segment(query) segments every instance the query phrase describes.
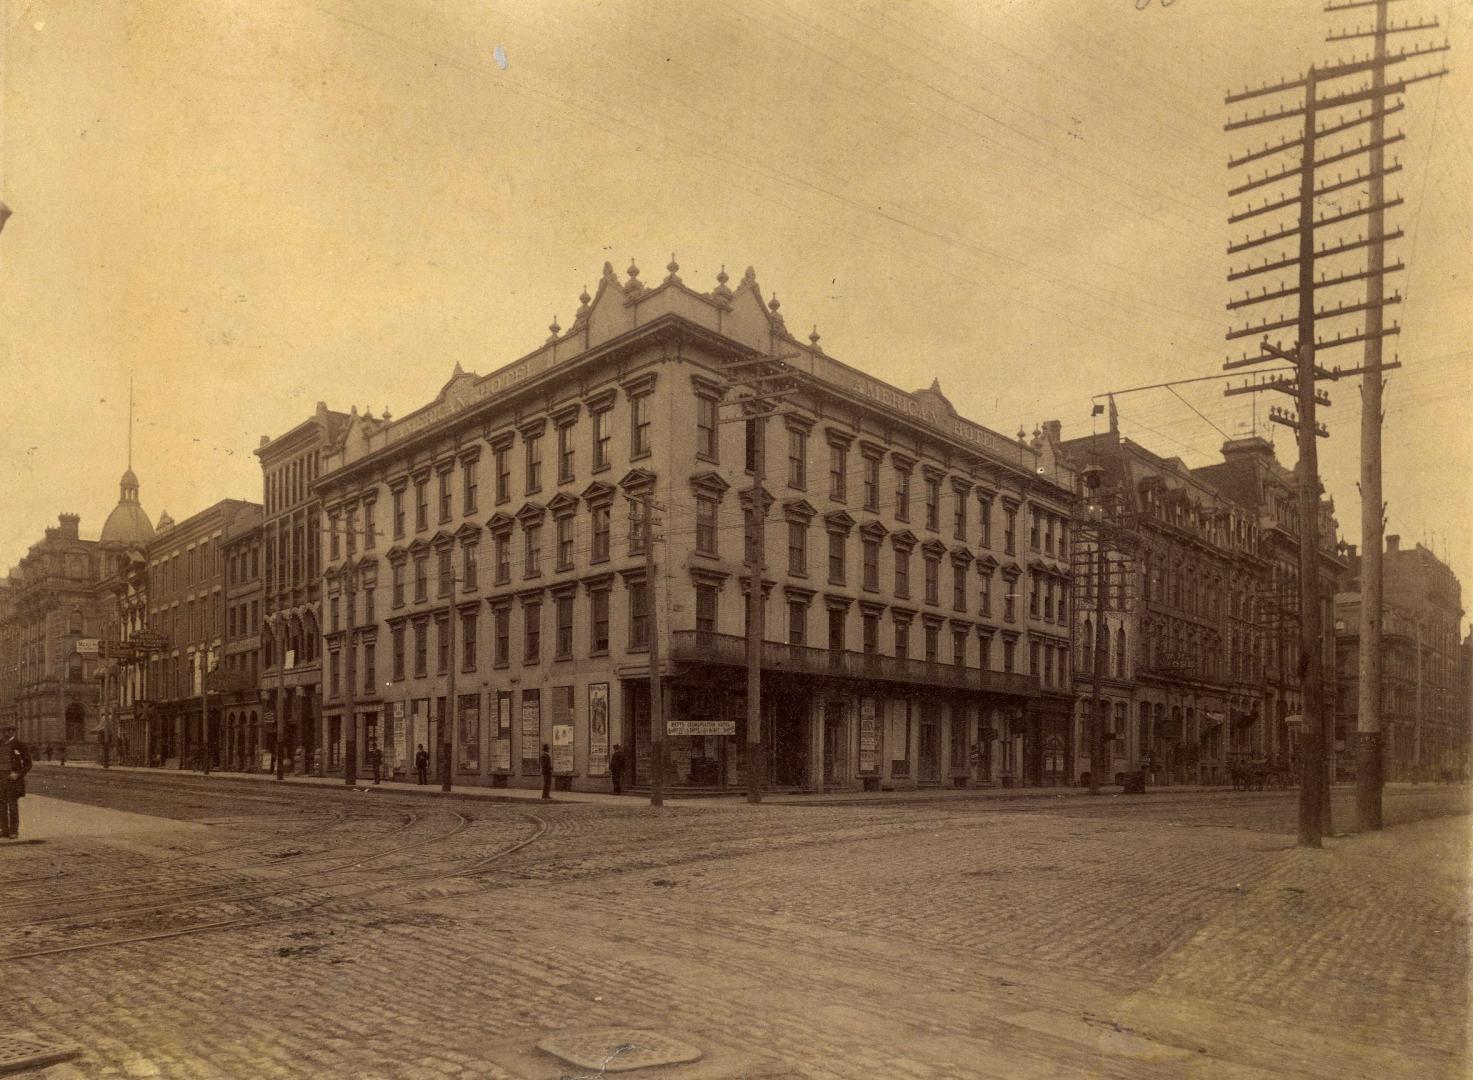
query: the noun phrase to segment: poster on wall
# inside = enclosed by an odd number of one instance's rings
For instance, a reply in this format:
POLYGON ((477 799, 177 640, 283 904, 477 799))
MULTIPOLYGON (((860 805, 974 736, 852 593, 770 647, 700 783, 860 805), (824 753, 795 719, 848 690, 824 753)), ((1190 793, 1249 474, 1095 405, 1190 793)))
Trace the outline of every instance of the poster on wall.
POLYGON ((541 713, 540 690, 523 690, 522 695, 521 740, 521 772, 525 775, 538 775, 540 771, 541 725, 541 713))
POLYGON ((511 691, 497 691, 497 702, 494 768, 509 771, 511 767, 511 755, 513 704, 511 691))
POLYGON ((876 704, 874 698, 866 697, 860 700, 859 735, 859 772, 864 773, 872 773, 876 771, 877 728, 876 721, 876 704))
POLYGON ((480 694, 459 696, 457 739, 457 767, 460 772, 480 773, 480 694))
POLYGON ((394 745, 395 757, 395 768, 402 770, 407 768, 409 760, 408 746, 409 738, 405 714, 405 702, 395 702, 392 708, 392 725, 396 737, 394 745))
POLYGON ((564 776, 571 776, 574 772, 574 739, 573 716, 575 686, 557 686, 552 688, 550 721, 552 726, 551 750, 554 774, 564 776))
POLYGON ((589 749, 588 770, 590 776, 607 776, 610 751, 609 683, 593 683, 588 686, 589 749))
POLYGON ((428 699, 417 699, 412 702, 412 742, 416 750, 421 746, 429 747, 428 729, 428 699))

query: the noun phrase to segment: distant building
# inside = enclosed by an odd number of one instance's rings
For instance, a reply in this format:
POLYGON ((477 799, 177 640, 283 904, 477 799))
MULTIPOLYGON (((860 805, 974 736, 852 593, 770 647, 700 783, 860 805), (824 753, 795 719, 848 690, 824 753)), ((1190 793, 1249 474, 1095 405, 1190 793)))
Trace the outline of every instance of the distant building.
POLYGON ((263 528, 261 507, 252 505, 235 514, 220 542, 225 577, 223 653, 216 679, 224 698, 222 706, 222 743, 220 757, 223 768, 251 772, 270 764, 262 750, 268 750, 275 731, 263 732, 263 710, 259 685, 263 654, 262 577, 263 528))
MULTIPOLYGON (((1386 779, 1401 781, 1428 780, 1460 775, 1469 762, 1468 679, 1462 632, 1461 586, 1454 572, 1422 544, 1402 550, 1398 535, 1389 535, 1383 557, 1382 694, 1381 726, 1386 779)), ((1353 743, 1359 712, 1360 577, 1364 557, 1357 553, 1350 556, 1346 588, 1334 598, 1340 735, 1353 743)))
POLYGON ((673 261, 662 283, 646 287, 634 266, 622 282, 609 267, 566 331, 555 323, 545 345, 484 377, 457 369, 432 403, 397 420, 355 414, 322 460, 325 685, 322 751, 335 769, 351 743, 361 770, 377 745, 392 768, 406 769, 421 742, 438 758, 446 734, 456 783, 535 785, 541 744, 550 744, 561 784, 605 789, 611 746, 621 743, 635 784, 650 779, 649 655, 654 623, 666 697, 668 780, 677 787, 731 788, 746 783, 745 523, 758 498, 766 505, 762 709, 769 786, 829 790, 1061 779, 1073 704, 1066 583, 1075 480, 1048 432, 1012 439, 959 416, 938 386, 908 393, 836 360, 788 331, 776 300, 764 303, 752 271, 732 290, 724 271, 706 294, 684 284, 673 261), (766 429, 764 492, 751 493, 754 429, 731 422, 730 364, 781 356, 799 387, 766 429), (657 509, 656 580, 647 577, 639 507, 647 493, 657 509))
POLYGON ((121 478, 119 502, 106 520, 99 543, 103 575, 97 586, 103 613, 102 637, 104 652, 99 669, 103 706, 103 732, 112 745, 111 757, 121 763, 136 765, 149 763, 150 708, 146 688, 146 663, 143 656, 127 650, 135 634, 147 629, 147 547, 155 531, 140 503, 138 479, 130 465, 121 478))

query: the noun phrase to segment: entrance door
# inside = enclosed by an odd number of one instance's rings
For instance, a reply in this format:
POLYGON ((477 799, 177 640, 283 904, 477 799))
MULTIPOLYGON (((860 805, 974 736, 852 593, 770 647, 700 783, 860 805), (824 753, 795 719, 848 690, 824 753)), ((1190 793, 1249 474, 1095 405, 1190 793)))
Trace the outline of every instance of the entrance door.
POLYGON ((923 703, 919 722, 918 777, 920 781, 940 782, 941 777, 941 726, 938 707, 930 703, 923 703))
POLYGON ((768 768, 768 783, 778 787, 801 787, 807 783, 808 749, 808 697, 802 694, 777 692, 763 695, 763 739, 768 768))
POLYGON ((842 702, 834 701, 825 704, 824 723, 823 765, 825 786, 840 786, 848 780, 848 740, 844 706, 842 702))

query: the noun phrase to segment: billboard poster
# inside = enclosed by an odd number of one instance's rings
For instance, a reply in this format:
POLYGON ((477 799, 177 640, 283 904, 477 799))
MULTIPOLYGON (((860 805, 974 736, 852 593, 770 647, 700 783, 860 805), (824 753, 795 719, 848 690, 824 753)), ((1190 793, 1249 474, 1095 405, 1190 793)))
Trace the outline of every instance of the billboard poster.
POLYGON ((588 772, 590 776, 607 776, 610 750, 609 683, 592 683, 588 688, 589 747, 588 772))
POLYGON ((428 731, 428 699, 417 699, 412 702, 412 716, 413 726, 412 741, 416 751, 421 746, 428 748, 430 743, 428 731))
POLYGON ((511 756, 513 709, 513 694, 509 691, 497 691, 497 702, 494 767, 498 770, 509 771, 512 767, 511 756))
POLYGON ((875 700, 869 696, 860 700, 859 735, 859 772, 864 773, 873 773, 876 769, 877 732, 875 700))
POLYGON ((393 728, 394 734, 395 767, 401 770, 407 768, 410 759, 408 743, 409 739, 405 715, 405 704, 402 700, 393 704, 390 722, 393 728))
POLYGON ((571 686, 552 687, 551 710, 552 737, 551 746, 554 774, 570 776, 574 774, 574 738, 573 717, 575 688, 571 686))
POLYGON ((457 767, 460 772, 480 773, 480 694, 472 694, 459 696, 457 739, 457 767))
POLYGON ((520 771, 525 775, 540 775, 541 724, 541 706, 539 690, 523 690, 522 696, 520 771))

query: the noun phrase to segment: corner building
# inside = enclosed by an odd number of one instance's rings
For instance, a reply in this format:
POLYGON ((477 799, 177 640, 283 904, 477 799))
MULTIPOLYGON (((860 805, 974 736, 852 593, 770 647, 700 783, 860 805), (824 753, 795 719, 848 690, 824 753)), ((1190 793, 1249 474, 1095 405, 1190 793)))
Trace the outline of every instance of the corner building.
POLYGON ((752 270, 733 290, 724 271, 708 294, 685 286, 673 261, 660 285, 645 287, 634 266, 622 282, 609 265, 567 331, 555 324, 542 348, 484 377, 457 369, 432 403, 396 421, 357 414, 326 452, 315 489, 324 507, 324 758, 340 771, 350 750, 363 770, 379 746, 387 769, 407 771, 421 742, 437 758, 448 741, 455 783, 537 785, 540 745, 549 744, 561 787, 607 789, 612 745, 624 746, 627 784, 646 784, 650 774, 649 642, 658 633, 670 762, 667 779, 676 788, 727 788, 745 785, 745 520, 750 507, 766 504, 762 718, 769 787, 811 790, 1040 781, 1050 737, 1067 738, 1070 704, 1067 536, 1075 483, 1051 436, 1008 438, 958 416, 938 387, 909 394, 826 356, 815 332, 803 343, 788 333, 777 302, 764 303, 752 270), (753 433, 732 419, 729 364, 779 356, 792 368, 799 388, 766 428, 764 490, 752 490, 753 433), (647 493, 655 506, 655 581, 648 579, 638 506, 647 493), (1049 538, 1025 554, 1029 527, 1049 538), (1049 600, 1034 609, 1022 600, 1034 589, 1049 600))

